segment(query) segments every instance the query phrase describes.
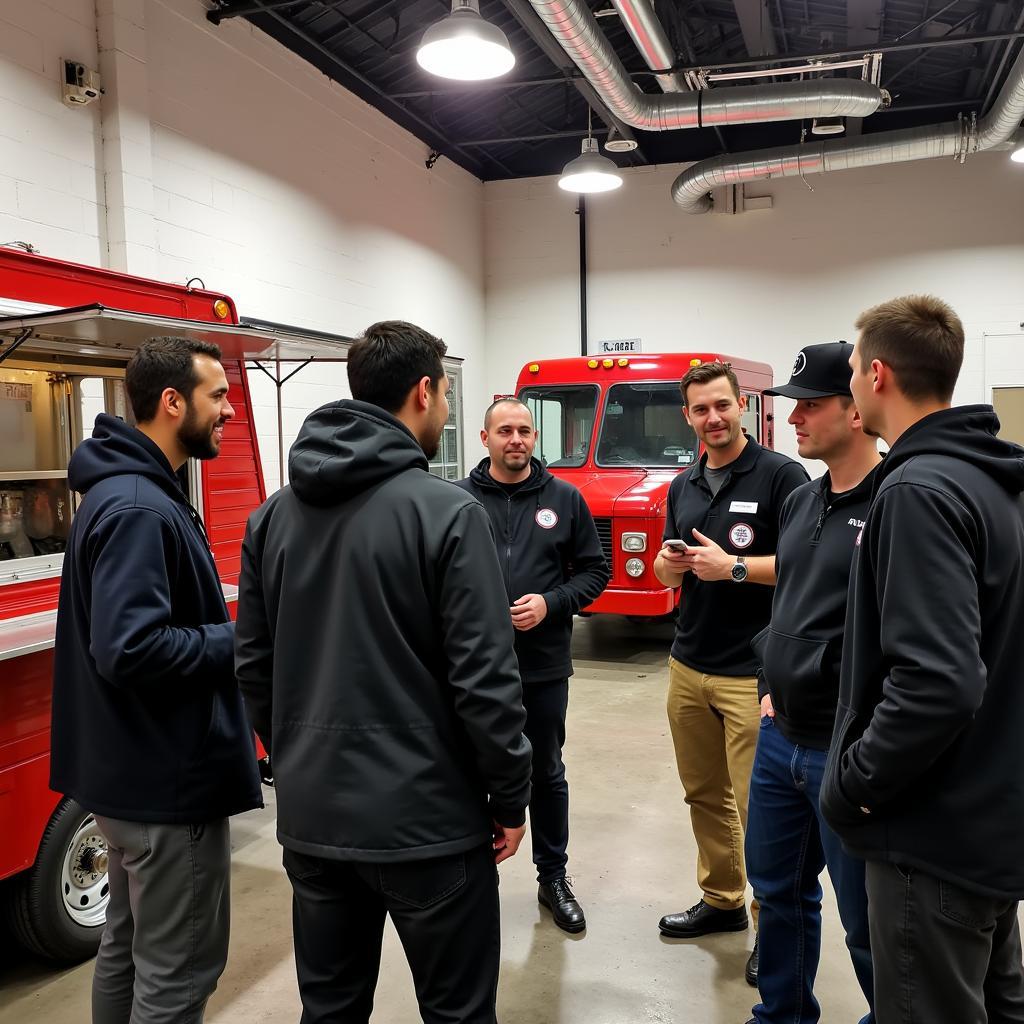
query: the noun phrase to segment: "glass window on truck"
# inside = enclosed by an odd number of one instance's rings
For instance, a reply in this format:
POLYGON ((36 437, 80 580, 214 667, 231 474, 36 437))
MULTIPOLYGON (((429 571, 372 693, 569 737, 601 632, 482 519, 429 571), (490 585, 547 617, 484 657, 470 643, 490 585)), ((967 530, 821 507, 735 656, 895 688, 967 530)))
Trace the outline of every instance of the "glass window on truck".
POLYGON ((559 387, 540 387, 523 389, 519 396, 531 411, 539 436, 536 454, 549 468, 570 468, 583 466, 587 460, 592 437, 598 397, 598 389, 589 385, 559 387))
POLYGON ((614 467, 631 466, 647 468, 682 469, 697 461, 699 446, 695 435, 682 413, 678 383, 659 382, 655 383, 619 383, 610 388, 601 425, 596 461, 599 466, 614 467))

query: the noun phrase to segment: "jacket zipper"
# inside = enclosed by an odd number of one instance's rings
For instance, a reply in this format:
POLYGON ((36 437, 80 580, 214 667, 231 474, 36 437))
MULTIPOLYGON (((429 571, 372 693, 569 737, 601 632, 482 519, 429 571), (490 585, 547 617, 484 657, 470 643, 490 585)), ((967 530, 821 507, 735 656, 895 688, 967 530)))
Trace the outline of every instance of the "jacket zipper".
POLYGON ((818 516, 813 540, 814 544, 820 541, 822 531, 825 520, 831 512, 833 507, 831 504, 826 506, 823 504, 818 516))
POLYGON ((510 603, 513 599, 512 597, 511 576, 511 553, 512 549, 511 540, 511 522, 512 500, 511 495, 506 494, 507 507, 506 530, 506 545, 505 549, 506 557, 506 570, 507 586, 510 603))

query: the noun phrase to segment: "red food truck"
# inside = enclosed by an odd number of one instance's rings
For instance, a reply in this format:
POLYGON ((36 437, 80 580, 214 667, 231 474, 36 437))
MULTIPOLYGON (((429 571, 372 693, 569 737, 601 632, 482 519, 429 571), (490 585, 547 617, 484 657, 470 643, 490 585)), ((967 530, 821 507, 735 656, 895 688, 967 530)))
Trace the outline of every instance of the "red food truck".
POLYGON ((132 421, 124 387, 124 369, 131 352, 148 337, 171 334, 195 337, 221 345, 235 416, 226 426, 218 459, 185 466, 182 483, 203 518, 232 613, 246 519, 266 497, 246 368, 264 370, 277 384, 280 404, 281 362, 343 361, 348 339, 253 321, 241 322, 231 298, 205 289, 162 283, 0 247, 0 837, 0 901, 9 930, 28 948, 51 959, 69 962, 92 956, 98 944, 108 900, 105 846, 91 816, 73 801, 48 789, 52 650, 63 550, 79 497, 68 490, 66 467, 72 450, 90 433, 96 413, 107 412, 132 421))
POLYGON ((716 360, 731 363, 748 406, 741 422, 746 433, 767 447, 773 447, 773 399, 762 392, 773 385, 770 365, 707 351, 540 360, 522 367, 515 394, 531 408, 539 434, 537 454, 552 473, 578 487, 594 517, 612 576, 607 589, 585 612, 619 614, 640 618, 660 617, 674 612, 678 592, 666 588, 654 577, 653 564, 663 536, 668 488, 673 478, 696 462, 702 449, 681 412, 680 379, 693 366, 716 360))

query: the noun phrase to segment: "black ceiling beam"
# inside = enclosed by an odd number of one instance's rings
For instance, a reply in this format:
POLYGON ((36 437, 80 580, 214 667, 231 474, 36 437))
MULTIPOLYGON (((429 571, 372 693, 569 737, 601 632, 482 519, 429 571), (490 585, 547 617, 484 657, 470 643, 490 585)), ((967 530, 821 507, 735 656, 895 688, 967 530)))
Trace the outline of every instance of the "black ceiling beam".
POLYGON ((521 80, 495 80, 465 83, 461 86, 454 85, 442 88, 399 92, 388 94, 394 99, 401 99, 431 97, 468 97, 485 91, 503 91, 563 84, 572 77, 582 76, 560 76, 521 80))
MULTIPOLYGON (((1013 49, 1014 41, 1009 41, 1004 51, 999 64, 994 74, 985 98, 985 102, 983 106, 983 113, 987 113, 990 108, 995 96, 996 89, 1002 77, 1004 68, 1013 49)), ((1016 27, 1018 30, 1024 27, 1024 10, 1022 10, 1017 20, 1016 27)))
POLYGON ((999 33, 986 33, 953 37, 947 37, 911 42, 874 45, 857 48, 814 53, 794 53, 765 57, 749 58, 724 62, 710 59, 701 64, 665 69, 674 74, 688 71, 740 69, 750 67, 758 68, 767 65, 789 64, 798 61, 812 61, 843 57, 856 57, 871 53, 891 53, 943 47, 972 45, 1024 38, 1024 30, 999 33))
MULTIPOLYGON (((520 26, 554 65, 565 73, 565 78, 579 91, 595 114, 610 128, 614 127, 620 136, 635 142, 637 141, 632 129, 613 115, 587 80, 579 76, 575 65, 549 31, 527 0, 502 0, 505 7, 520 26)), ((641 149, 637 148, 632 155, 647 163, 641 149)))
POLYGON ((264 2, 254 2, 254 0, 236 0, 236 2, 227 3, 206 13, 206 18, 216 25, 227 19, 291 7, 299 6, 309 0, 264 0, 264 2))
POLYGON ((539 134, 528 134, 482 139, 460 139, 458 144, 466 146, 483 147, 527 142, 546 141, 567 138, 582 138, 591 134, 595 136, 607 134, 610 129, 604 128, 598 128, 591 131, 587 129, 575 130, 552 131, 539 134))
MULTIPOLYGON (((331 78, 382 111, 388 117, 415 135, 432 148, 476 176, 484 178, 484 168, 475 156, 446 137, 437 127, 388 96, 386 92, 331 51, 314 37, 289 21, 270 6, 270 0, 254 0, 253 6, 258 6, 258 16, 267 18, 267 24, 259 26, 284 45, 303 56, 331 78), (282 36, 281 29, 302 45, 290 45, 282 36), (328 73, 321 62, 325 58, 334 69, 334 73, 328 73), (273 24, 279 25, 280 29, 274 31, 273 24), (310 51, 317 56, 311 58, 310 51)), ((489 160, 507 173, 514 176, 510 168, 492 156, 487 156, 489 160)))

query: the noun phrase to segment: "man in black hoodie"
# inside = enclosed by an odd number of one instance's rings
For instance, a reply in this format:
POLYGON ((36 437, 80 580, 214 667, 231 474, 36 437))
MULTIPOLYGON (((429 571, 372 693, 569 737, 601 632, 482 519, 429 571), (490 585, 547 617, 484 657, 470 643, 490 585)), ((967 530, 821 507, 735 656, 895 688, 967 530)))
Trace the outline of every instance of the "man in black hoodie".
POLYGON ((523 685, 527 735, 534 750, 530 818, 534 862, 537 869, 539 902, 551 910, 555 924, 573 934, 586 929, 585 915, 566 877, 569 830, 569 793, 562 756, 568 699, 568 677, 572 675, 571 642, 573 615, 599 597, 610 577, 592 515, 577 488, 552 476, 533 455, 538 436, 530 409, 517 398, 505 398, 494 402, 486 412, 481 439, 489 454, 459 485, 477 498, 487 510, 498 549, 523 685))
POLYGON ((1016 907, 1024 892, 1024 788, 1019 749, 1024 730, 1024 498, 1024 448, 998 439, 999 422, 990 406, 949 407, 964 351, 963 324, 948 305, 930 296, 911 296, 884 303, 860 316, 851 387, 866 432, 882 436, 891 448, 876 476, 875 491, 853 562, 835 729, 821 793, 822 810, 849 850, 865 859, 878 1024, 929 1021, 988 1024, 1024 1021, 1024 980, 1016 907))
POLYGON ((84 497, 73 520, 63 566, 55 644, 50 785, 93 813, 107 845, 110 894, 105 928, 94 970, 93 1024, 199 1021, 225 964, 228 947, 230 844, 228 816, 262 805, 254 745, 233 672, 233 629, 203 525, 175 477, 188 458, 207 459, 217 456, 225 424, 233 415, 218 347, 178 337, 147 341, 127 364, 125 385, 138 428, 102 413, 69 462, 69 484, 84 497))
MULTIPOLYGON (((856 975, 870 1007, 874 1001, 863 862, 843 852, 839 838, 820 820, 819 793, 835 716, 851 556, 869 504, 874 470, 880 461, 875 437, 864 434, 850 391, 849 343, 808 345, 798 354, 789 384, 765 392, 797 400, 788 421, 795 429, 800 456, 823 460, 828 468, 825 475, 794 490, 783 505, 775 566, 777 581, 770 624, 751 643, 761 662, 757 677, 762 717, 751 779, 745 857, 751 884, 760 905, 758 989, 761 997, 749 1024, 813 1024, 821 1017, 814 986, 820 951, 822 889, 818 878, 827 863, 856 975)), ((870 1013, 860 1024, 870 1024, 870 1013)))
POLYGON ((449 414, 443 342, 412 324, 392 320, 372 325, 348 352, 348 376, 354 400, 328 404, 308 416, 289 455, 289 483, 251 515, 243 544, 236 651, 236 668, 254 727, 273 758, 278 807, 278 832, 291 885, 296 965, 305 1022, 368 1022, 372 1008, 385 916, 390 914, 408 957, 424 1022, 494 1023, 500 945, 496 863, 514 854, 524 834, 531 756, 509 618, 486 514, 470 496, 427 471, 449 414))

